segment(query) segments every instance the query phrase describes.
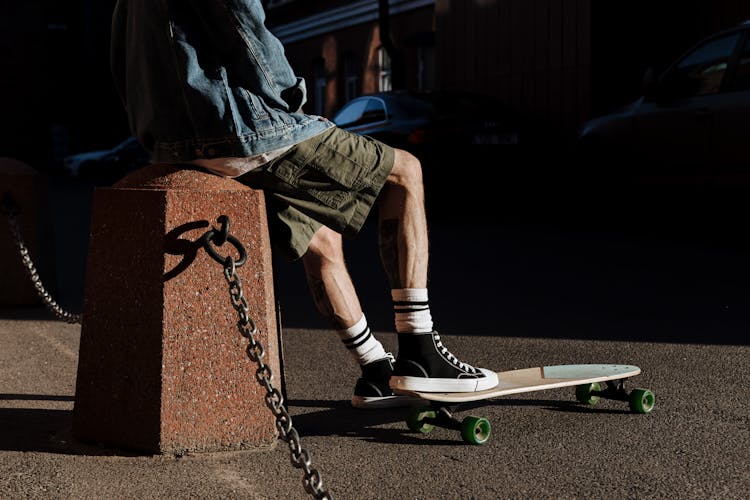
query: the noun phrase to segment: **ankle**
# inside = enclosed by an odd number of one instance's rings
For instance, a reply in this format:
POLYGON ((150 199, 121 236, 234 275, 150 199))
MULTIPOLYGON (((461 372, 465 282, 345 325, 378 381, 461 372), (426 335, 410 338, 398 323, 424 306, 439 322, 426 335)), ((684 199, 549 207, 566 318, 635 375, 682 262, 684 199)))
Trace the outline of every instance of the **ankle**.
POLYGON ((433 330, 433 323, 429 306, 428 291, 426 288, 405 288, 401 289, 392 289, 391 294, 393 302, 396 331, 399 333, 427 333, 433 330))

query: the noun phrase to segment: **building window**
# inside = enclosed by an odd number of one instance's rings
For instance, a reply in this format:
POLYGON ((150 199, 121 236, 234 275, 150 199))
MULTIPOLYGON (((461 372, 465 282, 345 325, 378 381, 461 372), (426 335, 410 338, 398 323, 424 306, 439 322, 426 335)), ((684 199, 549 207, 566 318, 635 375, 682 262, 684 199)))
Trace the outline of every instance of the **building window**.
POLYGON ((392 90, 392 66, 390 57, 384 47, 380 47, 378 50, 379 78, 379 85, 378 87, 379 91, 388 91, 392 90))
POLYGON ((314 61, 313 66, 314 101, 314 113, 318 115, 324 115, 326 106, 326 98, 327 82, 324 59, 319 58, 314 61))
POLYGON ((343 56, 344 103, 350 101, 359 95, 359 66, 357 56, 352 53, 348 53, 343 56))

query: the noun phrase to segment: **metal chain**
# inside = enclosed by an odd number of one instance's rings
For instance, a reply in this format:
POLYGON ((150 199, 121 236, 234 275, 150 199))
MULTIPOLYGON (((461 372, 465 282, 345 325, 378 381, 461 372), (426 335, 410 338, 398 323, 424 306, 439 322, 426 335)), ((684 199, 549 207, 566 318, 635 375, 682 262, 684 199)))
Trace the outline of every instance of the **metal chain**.
POLYGON ((56 316, 64 322, 72 324, 77 324, 81 322, 81 315, 68 312, 63 309, 51 296, 44 286, 22 237, 18 217, 20 210, 7 193, 3 198, 0 204, 0 209, 7 217, 12 238, 22 259, 22 263, 26 270, 33 284, 38 295, 42 300, 47 308, 56 316))
MULTIPOLYGON (((310 452, 302 447, 299 435, 292 423, 292 419, 285 406, 282 394, 272 384, 273 373, 271 369, 263 360, 265 349, 255 336, 257 329, 254 321, 249 314, 249 306, 244 294, 240 277, 235 270, 245 262, 246 253, 240 242, 227 234, 228 219, 224 217, 221 221, 224 229, 220 233, 210 230, 204 235, 203 242, 210 255, 224 265, 223 274, 228 284, 232 305, 239 315, 238 328, 241 335, 249 341, 246 350, 248 358, 257 364, 256 379, 266 390, 265 402, 275 416, 281 440, 285 441, 289 446, 291 462, 294 467, 303 469, 304 473, 303 485, 306 492, 318 499, 332 500, 332 494, 323 488, 322 477, 319 471, 312 467, 310 452), (232 256, 228 256, 222 261, 211 245, 215 234, 219 234, 216 240, 231 242, 239 251, 242 258, 237 263, 232 256)), ((0 210, 7 216, 12 237, 17 247, 23 263, 33 283, 38 294, 49 310, 62 320, 72 324, 81 322, 81 315, 67 312, 55 301, 44 287, 22 237, 17 217, 20 211, 7 194, 0 205, 0 210)))
POLYGON ((263 360, 265 349, 255 336, 258 331, 254 320, 250 317, 248 303, 244 295, 240 278, 236 270, 245 261, 242 257, 246 255, 243 247, 237 240, 227 234, 228 219, 224 218, 219 220, 224 227, 223 231, 210 230, 204 235, 203 242, 210 255, 224 266, 223 273, 228 284, 231 302, 239 317, 238 328, 241 335, 249 341, 246 350, 247 357, 258 365, 255 378, 266 390, 265 402, 275 416, 280 439, 288 444, 290 453, 291 462, 294 467, 304 469, 303 485, 306 492, 318 499, 333 499, 332 494, 324 489, 320 472, 312 466, 310 452, 302 447, 299 435, 292 423, 292 419, 285 406, 282 394, 272 384, 273 374, 271 368, 263 360), (236 262, 232 256, 228 256, 222 261, 211 245, 218 240, 228 241, 240 251, 241 262, 236 262))

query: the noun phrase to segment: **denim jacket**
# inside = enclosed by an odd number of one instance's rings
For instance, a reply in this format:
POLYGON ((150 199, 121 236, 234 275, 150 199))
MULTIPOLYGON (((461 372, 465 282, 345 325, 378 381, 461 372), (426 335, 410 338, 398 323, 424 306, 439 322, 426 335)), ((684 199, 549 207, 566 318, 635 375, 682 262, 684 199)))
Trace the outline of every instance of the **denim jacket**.
POLYGON ((249 157, 295 144, 327 130, 333 124, 321 117, 304 114, 301 109, 306 100, 305 80, 296 77, 285 56, 282 44, 264 27, 265 15, 260 0, 118 0, 112 17, 111 66, 116 88, 124 103, 132 132, 157 162, 176 162, 225 157, 249 157))

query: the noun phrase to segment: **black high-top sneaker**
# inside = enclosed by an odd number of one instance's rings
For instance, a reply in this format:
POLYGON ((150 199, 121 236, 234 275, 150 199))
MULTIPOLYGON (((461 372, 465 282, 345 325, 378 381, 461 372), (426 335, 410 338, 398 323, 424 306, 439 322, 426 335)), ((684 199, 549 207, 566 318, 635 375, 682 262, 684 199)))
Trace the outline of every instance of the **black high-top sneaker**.
POLYGON ((496 372, 482 368, 476 368, 470 365, 459 361, 443 344, 437 331, 430 333, 406 334, 398 334, 399 352, 389 386, 394 389, 428 392, 475 392, 495 387, 498 383, 496 372))
POLYGON ((389 385, 389 381, 393 372, 394 357, 391 353, 387 353, 385 358, 361 366, 362 372, 362 377, 358 379, 351 402, 353 407, 365 409, 388 408, 416 405, 420 399, 394 394, 389 385))

